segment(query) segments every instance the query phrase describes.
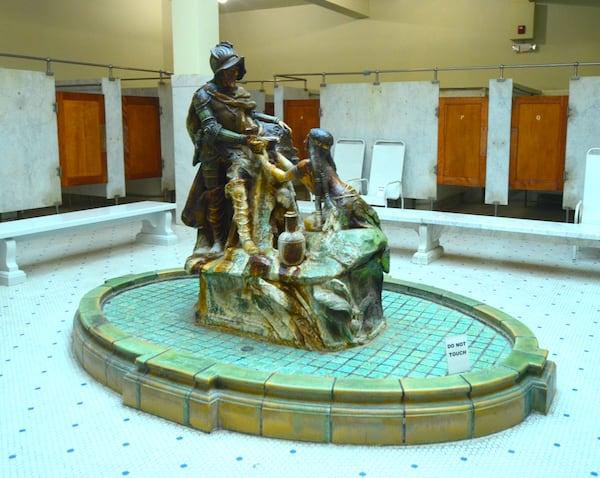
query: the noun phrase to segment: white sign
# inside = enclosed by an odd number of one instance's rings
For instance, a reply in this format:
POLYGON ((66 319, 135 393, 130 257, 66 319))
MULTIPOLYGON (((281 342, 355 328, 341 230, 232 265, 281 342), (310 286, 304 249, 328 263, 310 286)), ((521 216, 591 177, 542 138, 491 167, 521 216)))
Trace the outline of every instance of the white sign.
POLYGON ((448 369, 448 375, 464 372, 470 370, 470 365, 468 348, 467 337, 465 333, 458 336, 446 337, 446 353, 448 369))

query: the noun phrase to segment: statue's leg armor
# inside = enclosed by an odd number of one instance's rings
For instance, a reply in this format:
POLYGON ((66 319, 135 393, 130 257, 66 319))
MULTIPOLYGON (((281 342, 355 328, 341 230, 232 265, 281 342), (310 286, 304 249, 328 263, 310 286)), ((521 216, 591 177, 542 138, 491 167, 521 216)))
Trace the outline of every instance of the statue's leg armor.
POLYGON ((224 217, 224 207, 225 199, 223 187, 218 187, 210 190, 206 194, 208 201, 207 219, 213 233, 213 244, 209 252, 215 254, 223 253, 224 249, 224 233, 223 229, 224 217))
POLYGON ((226 186, 226 194, 231 197, 234 211, 233 219, 237 227, 239 238, 243 248, 250 255, 258 253, 258 249, 252 238, 250 224, 248 202, 245 181, 241 179, 233 179, 226 186))

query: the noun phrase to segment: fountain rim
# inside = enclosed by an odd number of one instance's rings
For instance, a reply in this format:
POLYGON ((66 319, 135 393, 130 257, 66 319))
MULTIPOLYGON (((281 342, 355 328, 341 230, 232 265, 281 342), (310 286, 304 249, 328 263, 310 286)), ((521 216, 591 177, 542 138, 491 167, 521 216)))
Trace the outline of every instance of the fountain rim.
POLYGON ((205 431, 221 428, 269 437, 321 442, 364 444, 405 444, 428 443, 472 438, 503 430, 523 421, 531 411, 547 412, 555 392, 556 365, 547 359, 548 351, 539 348, 537 339, 529 328, 513 317, 480 301, 431 286, 385 277, 384 289, 419 297, 457 310, 493 328, 510 340, 513 350, 498 364, 479 371, 437 377, 339 378, 260 371, 219 362, 213 359, 157 345, 123 332, 103 315, 103 303, 118 293, 153 282, 191 277, 182 269, 170 269, 123 276, 108 280, 83 296, 74 319, 73 344, 75 354, 85 370, 99 381, 121 394, 126 405, 205 431))

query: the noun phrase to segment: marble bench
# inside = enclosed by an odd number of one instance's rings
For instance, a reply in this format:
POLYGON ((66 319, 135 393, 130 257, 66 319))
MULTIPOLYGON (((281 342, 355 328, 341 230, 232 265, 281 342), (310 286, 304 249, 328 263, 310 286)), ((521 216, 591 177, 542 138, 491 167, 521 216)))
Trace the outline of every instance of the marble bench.
MULTIPOLYGON (((418 244, 417 249, 412 258, 412 262, 419 264, 428 264, 443 255, 444 250, 440 243, 440 237, 444 231, 452 229, 464 229, 479 234, 485 234, 497 236, 502 234, 520 237, 534 237, 540 240, 548 240, 559 243, 576 246, 600 248, 600 224, 577 224, 537 220, 444 212, 435 211, 379 207, 374 207, 381 221, 383 230, 389 236, 395 226, 414 228, 418 235, 418 244)), ((303 215, 314 211, 314 205, 308 201, 298 201, 299 210, 303 215)))
POLYGON ((21 283, 26 280, 26 274, 18 266, 16 259, 16 240, 45 236, 63 232, 71 232, 78 229, 88 229, 134 221, 142 221, 142 230, 136 235, 136 240, 146 243, 165 245, 173 244, 178 240, 171 228, 172 212, 177 206, 173 203, 149 201, 138 202, 84 210, 10 221, 0 223, 0 285, 9 286, 21 283))

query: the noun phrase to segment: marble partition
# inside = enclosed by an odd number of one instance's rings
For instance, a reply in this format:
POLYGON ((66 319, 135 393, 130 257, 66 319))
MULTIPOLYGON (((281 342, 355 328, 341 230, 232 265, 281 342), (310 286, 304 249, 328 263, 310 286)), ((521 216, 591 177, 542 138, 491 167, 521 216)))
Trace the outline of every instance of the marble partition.
POLYGON ((266 94, 264 90, 248 90, 248 91, 251 95, 252 99, 256 102, 256 111, 259 112, 264 112, 265 108, 266 100, 266 94))
POLYGON ((121 93, 121 83, 120 79, 110 80, 107 78, 102 78, 102 91, 104 95, 105 110, 106 132, 107 161, 108 181, 106 185, 106 198, 124 197, 126 195, 125 182, 124 148, 123 131, 123 121, 121 93))
POLYGON ((486 172, 485 204, 508 205, 511 126, 513 79, 492 79, 489 83, 488 126, 486 172))
POLYGON ((173 136, 176 202, 177 207, 176 222, 181 223, 181 213, 185 204, 191 185, 198 168, 192 164, 194 151, 192 143, 186 128, 186 118, 194 92, 212 78, 212 75, 191 75, 175 75, 171 76, 172 98, 173 136))
POLYGON ((159 105, 161 109, 160 120, 161 142, 161 154, 163 162, 163 166, 161 182, 162 191, 174 191, 176 187, 175 180, 174 134, 173 125, 173 102, 172 89, 170 83, 159 83, 158 88, 159 105))
POLYGON ((0 177, 0 213, 10 212, 57 205, 61 202, 60 179, 58 175, 59 161, 57 123, 55 111, 55 78, 44 73, 0 68, 0 158, 6 169, 0 177))
POLYGON ((418 82, 385 83, 378 85, 367 83, 333 84, 322 87, 320 96, 322 113, 321 127, 331 132, 335 138, 363 139, 366 144, 365 175, 368 175, 374 142, 380 139, 405 141, 406 148, 403 179, 405 197, 419 199, 435 199, 437 195, 437 178, 435 170, 437 165, 438 119, 436 114, 439 102, 439 83, 424 81, 418 82))
POLYGON ((569 114, 567 126, 566 156, 565 165, 565 179, 563 194, 563 208, 574 209, 578 201, 582 199, 585 174, 586 155, 589 148, 600 147, 600 77, 579 77, 570 79, 569 92, 569 114))

